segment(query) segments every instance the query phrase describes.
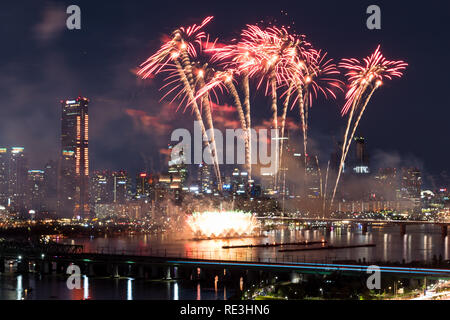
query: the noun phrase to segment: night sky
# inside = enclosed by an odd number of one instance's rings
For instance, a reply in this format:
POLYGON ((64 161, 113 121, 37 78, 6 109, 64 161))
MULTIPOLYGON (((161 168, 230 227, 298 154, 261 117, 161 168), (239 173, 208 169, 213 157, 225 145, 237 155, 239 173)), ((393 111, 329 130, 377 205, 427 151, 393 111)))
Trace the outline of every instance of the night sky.
MULTIPOLYGON (((373 166, 393 166, 412 165, 420 167, 426 175, 427 183, 432 184, 431 174, 437 177, 447 169, 450 156, 448 123, 450 118, 449 80, 450 68, 448 64, 450 7, 449 1, 375 1, 271 1, 211 1, 207 2, 181 1, 16 1, 4 0, 0 9, 0 146, 25 146, 32 168, 42 168, 47 160, 57 158, 60 132, 60 100, 82 95, 90 98, 90 141, 91 163, 92 168, 126 169, 133 173, 140 169, 161 170, 164 166, 163 149, 167 146, 172 128, 193 125, 190 114, 175 113, 175 107, 159 101, 162 95, 158 90, 162 83, 161 78, 148 81, 138 80, 132 71, 158 48, 163 34, 169 33, 176 27, 199 22, 208 15, 216 17, 206 30, 213 36, 226 41, 238 36, 244 24, 273 21, 293 26, 297 32, 305 34, 314 46, 328 51, 328 56, 336 59, 368 56, 379 43, 386 58, 405 60, 410 64, 403 78, 387 82, 375 93, 360 125, 359 135, 366 136, 373 166), (81 30, 68 30, 65 26, 67 5, 78 4, 82 13, 81 30), (367 30, 366 25, 366 7, 374 3, 381 7, 381 30, 367 30)), ((310 121, 312 146, 326 162, 333 148, 333 139, 340 140, 345 120, 338 114, 344 100, 342 93, 336 101, 327 101, 321 98, 314 103, 310 121)), ((259 92, 252 98, 255 124, 270 119, 269 101, 259 92)), ((217 112, 218 119, 238 120, 236 113, 217 112)), ((297 122, 297 112, 288 114, 297 122)))

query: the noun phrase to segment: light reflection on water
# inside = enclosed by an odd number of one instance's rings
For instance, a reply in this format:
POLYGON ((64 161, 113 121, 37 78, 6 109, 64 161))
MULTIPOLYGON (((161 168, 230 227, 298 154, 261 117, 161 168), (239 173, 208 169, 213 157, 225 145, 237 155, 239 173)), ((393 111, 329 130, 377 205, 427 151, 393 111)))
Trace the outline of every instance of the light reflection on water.
MULTIPOLYGON (((362 234, 361 228, 334 228, 328 233, 324 230, 298 230, 286 228, 269 232, 266 238, 224 239, 197 241, 186 239, 177 239, 171 235, 157 236, 146 235, 115 238, 65 239, 62 242, 83 244, 87 250, 109 247, 118 250, 129 250, 147 252, 151 248, 153 255, 157 252, 176 253, 180 255, 196 253, 199 257, 202 253, 204 258, 225 259, 246 259, 282 258, 285 254, 278 252, 279 247, 257 248, 223 249, 223 245, 259 244, 264 243, 328 240, 328 245, 338 246, 369 243, 375 243, 377 247, 369 247, 335 250, 289 252, 289 255, 301 261, 327 260, 353 260, 364 259, 368 262, 377 260, 394 261, 430 260, 441 255, 446 261, 450 256, 449 236, 443 238, 439 227, 427 225, 425 226, 407 226, 405 235, 401 235, 398 226, 373 226, 366 234, 362 234)), ((125 300, 140 299, 165 300, 226 299, 235 293, 214 277, 207 283, 189 283, 181 281, 172 281, 160 282, 137 280, 129 278, 114 279, 106 278, 102 279, 83 276, 82 289, 67 290, 65 278, 55 276, 15 275, 9 267, 9 275, 0 275, 0 300, 45 299, 61 299, 65 300, 76 299, 118 299, 125 300)))
POLYGON ((131 278, 113 279, 106 278, 104 279, 83 276, 82 287, 78 289, 69 290, 66 285, 66 278, 53 275, 40 277, 33 275, 18 275, 9 273, 0 275, 0 300, 84 300, 88 299, 99 300, 200 300, 204 299, 209 300, 228 299, 233 293, 233 291, 228 290, 220 281, 215 288, 213 280, 209 285, 208 283, 198 284, 181 281, 159 282, 148 282, 141 280, 135 280, 131 278))
MULTIPOLYGON (((268 261, 268 259, 303 261, 361 260, 372 261, 403 261, 424 260, 431 261, 434 255, 449 259, 450 251, 448 236, 443 239, 439 227, 430 225, 407 225, 406 235, 401 235, 399 226, 372 226, 367 233, 363 234, 360 226, 352 228, 346 226, 342 228, 335 227, 328 234, 325 229, 313 230, 303 230, 284 228, 266 233, 266 237, 261 237, 234 239, 194 240, 185 238, 181 239, 172 234, 158 235, 138 235, 113 238, 75 239, 75 243, 84 245, 86 251, 120 252, 137 254, 208 259, 268 261), (334 250, 324 250, 302 251, 283 253, 278 251, 281 247, 223 249, 222 246, 228 246, 288 242, 317 241, 326 240, 328 245, 338 246, 355 245, 374 243, 377 247, 365 247, 334 250)), ((62 239, 64 243, 70 242, 74 239, 62 239)))

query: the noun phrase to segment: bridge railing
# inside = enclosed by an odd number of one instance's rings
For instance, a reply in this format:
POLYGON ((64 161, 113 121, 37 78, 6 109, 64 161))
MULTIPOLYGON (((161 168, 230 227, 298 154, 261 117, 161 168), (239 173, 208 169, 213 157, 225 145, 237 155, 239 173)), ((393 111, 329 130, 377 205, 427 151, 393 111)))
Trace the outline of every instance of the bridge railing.
POLYGON ((115 255, 138 256, 185 259, 202 260, 215 260, 249 262, 276 263, 282 263, 286 264, 293 263, 303 263, 307 262, 312 263, 331 263, 342 259, 336 256, 318 257, 314 257, 303 255, 299 255, 279 254, 275 256, 269 256, 247 252, 238 251, 200 250, 186 250, 182 251, 162 249, 144 248, 136 250, 122 249, 106 247, 98 247, 91 250, 85 250, 84 253, 111 255, 115 255))

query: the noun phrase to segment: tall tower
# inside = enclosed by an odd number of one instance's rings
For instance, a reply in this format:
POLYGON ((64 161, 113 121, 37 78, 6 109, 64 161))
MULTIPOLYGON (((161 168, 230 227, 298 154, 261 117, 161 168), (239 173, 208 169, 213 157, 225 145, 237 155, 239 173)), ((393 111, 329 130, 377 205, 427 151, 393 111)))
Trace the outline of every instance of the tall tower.
POLYGON ((360 174, 364 174, 369 173, 369 156, 367 152, 366 147, 365 139, 362 137, 355 137, 354 139, 356 144, 355 151, 355 156, 354 167, 353 169, 355 173, 360 174))
POLYGON ((61 101, 62 106, 61 129, 61 150, 59 192, 59 197, 60 213, 64 216, 69 217, 73 216, 83 218, 88 216, 89 212, 89 203, 88 199, 89 189, 89 176, 88 127, 88 106, 89 100, 84 97, 78 97, 77 99, 61 101))
POLYGON ((23 147, 12 147, 9 151, 8 148, 0 148, 0 205, 11 207, 17 211, 23 211, 25 208, 25 199, 27 192, 27 160, 25 156, 23 147))
POLYGON ((9 192, 8 186, 9 170, 9 157, 7 148, 3 147, 1 148, 0 149, 0 205, 5 206, 6 206, 8 202, 9 192))
POLYGON ((23 147, 12 147, 10 152, 9 173, 9 192, 10 198, 9 200, 12 207, 16 210, 21 211, 25 209, 25 199, 27 192, 27 160, 25 156, 23 147))

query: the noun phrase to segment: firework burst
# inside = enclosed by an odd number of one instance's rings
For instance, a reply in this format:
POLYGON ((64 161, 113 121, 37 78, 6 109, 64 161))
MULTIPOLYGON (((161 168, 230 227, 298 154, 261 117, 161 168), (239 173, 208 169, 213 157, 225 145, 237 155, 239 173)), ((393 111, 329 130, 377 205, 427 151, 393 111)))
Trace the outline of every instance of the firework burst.
POLYGON ((336 181, 331 200, 331 205, 333 204, 341 173, 352 141, 364 112, 375 90, 380 87, 385 79, 390 80, 395 77, 401 77, 408 64, 402 60, 395 61, 387 60, 382 54, 379 45, 373 54, 363 59, 362 62, 356 59, 343 59, 339 65, 342 68, 347 70, 346 75, 349 82, 349 88, 346 94, 346 101, 341 112, 343 116, 349 113, 346 130, 344 136, 344 141, 342 149, 340 164, 336 181))
MULTIPOLYGON (((197 83, 203 81, 203 71, 194 73, 191 60, 196 58, 198 54, 198 50, 201 50, 203 41, 207 40, 207 35, 202 29, 211 21, 213 17, 206 17, 200 25, 194 25, 187 27, 181 27, 175 30, 169 38, 165 41, 157 52, 141 64, 137 74, 144 79, 146 79, 160 73, 164 73, 168 74, 165 80, 166 84, 161 88, 169 91, 162 97, 164 98, 170 94, 174 94, 173 102, 177 98, 181 100, 179 107, 185 100, 189 102, 196 119, 200 124, 205 143, 213 159, 215 172, 220 188, 221 184, 221 178, 214 137, 208 138, 201 111, 196 100, 197 83)), ((207 99, 202 97, 201 102, 206 104, 206 116, 209 127, 212 129, 212 124, 211 111, 207 99)))
POLYGON ((258 225, 258 223, 254 215, 240 211, 213 211, 209 212, 196 212, 187 218, 187 224, 191 229, 195 236, 208 237, 219 237, 234 236, 253 235, 258 225))

